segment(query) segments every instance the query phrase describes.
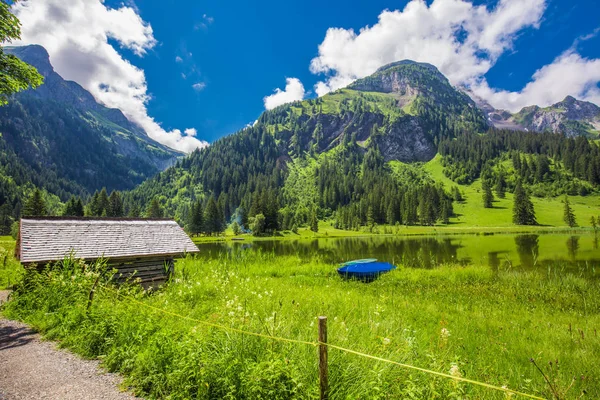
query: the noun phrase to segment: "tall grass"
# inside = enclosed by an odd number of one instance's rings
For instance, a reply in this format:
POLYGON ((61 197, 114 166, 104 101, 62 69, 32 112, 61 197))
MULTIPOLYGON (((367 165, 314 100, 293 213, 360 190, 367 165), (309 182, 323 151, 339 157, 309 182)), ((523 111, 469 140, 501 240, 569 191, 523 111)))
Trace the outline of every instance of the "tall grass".
POLYGON ((15 241, 10 237, 4 237, 0 236, 0 289, 7 289, 11 288, 13 284, 17 283, 20 279, 23 269, 18 261, 14 257, 15 241))
MULTIPOLYGON (((452 265, 429 269, 402 267, 370 284, 340 280, 333 266, 317 258, 308 261, 292 256, 281 257, 253 251, 213 259, 187 258, 177 263, 175 276, 164 289, 147 293, 136 287, 113 288, 101 266, 88 266, 70 259, 41 273, 27 272, 3 312, 9 317, 23 320, 85 357, 100 357, 107 369, 123 373, 126 385, 148 398, 255 399, 316 398, 318 394, 317 351, 313 346, 281 342, 219 329, 161 313, 131 301, 127 297, 176 314, 257 333, 309 341, 317 340, 317 315, 329 316, 329 343, 389 359, 547 397, 578 398, 585 393, 591 398, 600 397, 600 340, 596 332, 600 325, 600 284, 584 270, 566 270, 559 264, 524 272, 510 269, 452 265), (90 289, 101 274, 101 286, 88 309, 90 289)), ((506 394, 437 377, 330 349, 330 373, 331 397, 336 399, 445 398, 503 399, 506 394)))

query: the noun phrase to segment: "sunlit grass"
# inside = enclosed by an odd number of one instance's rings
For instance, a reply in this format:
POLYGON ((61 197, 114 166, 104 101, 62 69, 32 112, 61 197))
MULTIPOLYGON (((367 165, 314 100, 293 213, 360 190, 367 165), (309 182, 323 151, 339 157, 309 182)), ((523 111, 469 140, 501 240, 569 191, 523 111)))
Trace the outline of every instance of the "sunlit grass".
MULTIPOLYGON (((600 373, 596 362, 600 358, 598 282, 585 269, 564 271, 561 265, 520 273, 504 265, 495 271, 487 267, 447 265, 428 270, 402 267, 371 284, 342 281, 333 266, 315 258, 305 262, 296 257, 245 252, 238 256, 215 259, 189 258, 178 262, 173 283, 155 293, 129 292, 143 303, 200 320, 264 334, 309 341, 317 340, 316 318, 321 314, 329 318, 329 343, 445 373, 455 371, 462 376, 551 398, 551 389, 529 359, 534 358, 564 398, 578 398, 585 390, 591 399, 600 395, 600 373)), ((73 268, 52 273, 49 278, 30 276, 4 312, 10 317, 22 319, 86 357, 101 357, 108 369, 125 374, 127 383, 150 398, 316 398, 318 390, 316 349, 312 346, 285 343, 225 331, 162 314, 116 296, 110 291, 98 291, 88 314, 85 307, 95 276, 92 269, 81 275, 73 268)), ((504 398, 504 394, 408 370, 331 349, 330 354, 330 380, 333 398, 504 398)))

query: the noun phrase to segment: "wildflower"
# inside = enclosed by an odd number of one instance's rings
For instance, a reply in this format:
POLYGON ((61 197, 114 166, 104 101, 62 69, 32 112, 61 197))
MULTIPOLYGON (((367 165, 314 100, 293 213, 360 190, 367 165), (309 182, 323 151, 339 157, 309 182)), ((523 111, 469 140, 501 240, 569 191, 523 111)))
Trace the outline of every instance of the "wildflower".
POLYGON ((445 340, 446 339, 448 339, 450 335, 450 331, 446 328, 442 328, 440 333, 440 337, 445 340))
POLYGON ((388 338, 383 338, 382 342, 383 342, 384 345, 389 345, 391 342, 392 341, 388 338))
POLYGON ((450 375, 460 378, 462 376, 459 368, 457 364, 453 363, 451 366, 450 371, 450 375))
MULTIPOLYGON (((512 398, 514 395, 514 393, 506 391, 505 394, 505 398, 508 399, 512 398)), ((506 385, 502 385, 502 389, 507 390, 508 390, 508 387, 506 385)))

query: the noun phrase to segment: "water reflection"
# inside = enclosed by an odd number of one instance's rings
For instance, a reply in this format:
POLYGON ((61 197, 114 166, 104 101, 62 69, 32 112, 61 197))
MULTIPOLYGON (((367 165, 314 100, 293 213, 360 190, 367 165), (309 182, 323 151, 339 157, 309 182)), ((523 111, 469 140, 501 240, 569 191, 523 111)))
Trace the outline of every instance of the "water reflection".
POLYGON ((524 234, 522 235, 506 235, 484 236, 471 235, 415 237, 379 237, 315 239, 311 240, 297 240, 213 243, 200 244, 201 257, 218 257, 224 254, 236 254, 251 249, 277 255, 295 255, 304 260, 320 257, 324 262, 334 264, 358 258, 373 258, 413 268, 434 268, 441 264, 465 265, 472 263, 487 265, 494 271, 507 268, 545 268, 552 263, 560 262, 563 268, 591 268, 600 270, 600 253, 598 249, 598 236, 584 236, 582 241, 579 236, 544 234, 524 234))
POLYGON ((520 259, 521 265, 530 266, 534 266, 537 262, 539 251, 539 235, 528 234, 526 235, 521 235, 515 236, 515 242, 517 251, 520 259))
POLYGON ((577 253, 578 248, 579 250, 579 237, 577 236, 572 236, 566 241, 568 253, 571 259, 576 259, 577 253))

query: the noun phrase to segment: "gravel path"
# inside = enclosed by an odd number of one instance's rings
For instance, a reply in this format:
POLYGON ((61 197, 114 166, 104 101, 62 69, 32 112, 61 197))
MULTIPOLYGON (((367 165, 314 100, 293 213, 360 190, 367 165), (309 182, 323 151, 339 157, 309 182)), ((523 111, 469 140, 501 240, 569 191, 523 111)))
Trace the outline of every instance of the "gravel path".
MULTIPOLYGON (((73 400, 94 400, 98 399, 115 400, 131 400, 137 398, 130 394, 119 391, 118 386, 121 380, 118 375, 104 372, 97 361, 84 360, 66 351, 57 348, 54 343, 41 341, 39 336, 24 324, 10 320, 0 319, 0 400, 50 399, 73 400)), ((8 291, 0 291, 0 304, 7 299, 8 291)))

